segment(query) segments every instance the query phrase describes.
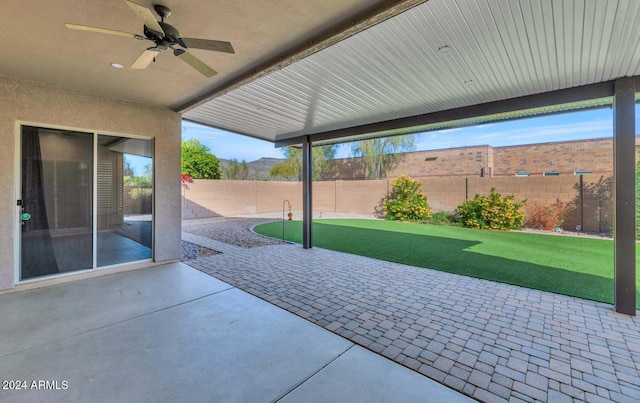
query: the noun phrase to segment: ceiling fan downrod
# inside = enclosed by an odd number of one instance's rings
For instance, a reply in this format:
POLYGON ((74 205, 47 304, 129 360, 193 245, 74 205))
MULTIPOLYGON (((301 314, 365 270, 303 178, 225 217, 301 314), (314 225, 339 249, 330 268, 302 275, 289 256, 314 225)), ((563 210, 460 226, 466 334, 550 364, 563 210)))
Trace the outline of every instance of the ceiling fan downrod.
POLYGON ((161 18, 161 22, 164 22, 164 19, 169 17, 171 14, 171 10, 165 6, 157 4, 153 6, 156 12, 161 18))

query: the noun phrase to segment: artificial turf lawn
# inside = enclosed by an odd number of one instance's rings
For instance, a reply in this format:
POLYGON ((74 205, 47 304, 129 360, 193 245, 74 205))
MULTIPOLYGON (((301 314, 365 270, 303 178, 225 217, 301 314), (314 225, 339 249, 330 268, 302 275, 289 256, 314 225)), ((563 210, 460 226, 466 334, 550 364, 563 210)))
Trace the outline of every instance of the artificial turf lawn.
MULTIPOLYGON (((348 219, 320 219, 313 222, 313 245, 318 247, 469 276, 613 304, 614 246, 611 240, 517 232, 482 231, 450 226, 429 225, 376 220, 348 219)), ((285 240, 302 243, 302 223, 298 221, 284 221, 285 240)), ((276 222, 256 226, 255 231, 261 234, 281 239, 283 235, 283 222, 276 222)), ((640 276, 637 277, 637 307, 640 308, 640 276)))

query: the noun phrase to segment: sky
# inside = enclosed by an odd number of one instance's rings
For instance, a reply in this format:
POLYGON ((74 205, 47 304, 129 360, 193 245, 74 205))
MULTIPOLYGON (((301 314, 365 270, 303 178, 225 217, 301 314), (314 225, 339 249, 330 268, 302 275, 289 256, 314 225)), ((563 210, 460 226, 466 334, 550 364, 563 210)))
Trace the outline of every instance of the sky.
MULTIPOLYGON (((416 134, 416 151, 480 145, 500 146, 529 144, 608 137, 612 137, 612 108, 587 110, 501 122, 496 122, 482 125, 449 129, 416 134)), ((196 139, 210 148, 211 152, 219 158, 251 162, 264 157, 283 158, 282 151, 274 147, 272 143, 183 121, 182 139, 196 139)), ((345 158, 350 156, 350 144, 339 146, 336 158, 345 158)), ((636 127, 640 127, 640 108, 636 107, 637 120, 636 127)))

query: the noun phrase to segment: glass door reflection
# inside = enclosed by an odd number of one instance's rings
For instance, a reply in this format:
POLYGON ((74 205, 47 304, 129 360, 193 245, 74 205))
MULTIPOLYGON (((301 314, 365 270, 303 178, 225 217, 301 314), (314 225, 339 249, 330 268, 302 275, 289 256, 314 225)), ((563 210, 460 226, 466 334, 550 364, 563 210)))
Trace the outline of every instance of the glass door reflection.
POLYGON ((153 142, 149 140, 134 139, 114 136, 98 135, 97 186, 97 267, 105 266, 152 258, 153 200, 153 142))

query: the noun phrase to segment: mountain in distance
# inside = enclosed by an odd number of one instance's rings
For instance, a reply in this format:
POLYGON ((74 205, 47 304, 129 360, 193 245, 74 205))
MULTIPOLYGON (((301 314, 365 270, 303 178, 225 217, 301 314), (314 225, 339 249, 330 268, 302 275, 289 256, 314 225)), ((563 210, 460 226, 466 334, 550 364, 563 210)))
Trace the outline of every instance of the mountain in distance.
MULTIPOLYGON (((275 164, 285 160, 280 158, 274 158, 264 157, 255 161, 247 162, 247 164, 249 167, 249 172, 247 180, 271 180, 270 173, 271 167, 275 164)), ((228 168, 231 163, 231 160, 223 159, 219 159, 220 167, 223 172, 223 178, 225 178, 224 171, 228 168)))

